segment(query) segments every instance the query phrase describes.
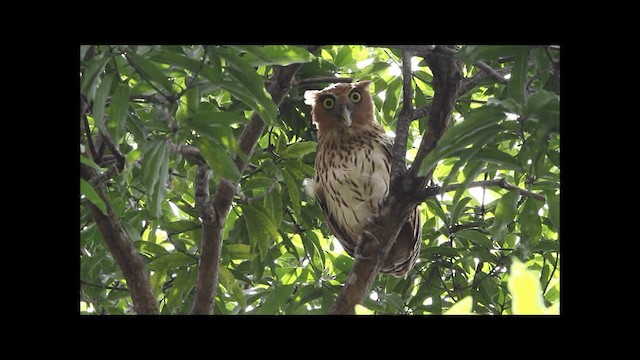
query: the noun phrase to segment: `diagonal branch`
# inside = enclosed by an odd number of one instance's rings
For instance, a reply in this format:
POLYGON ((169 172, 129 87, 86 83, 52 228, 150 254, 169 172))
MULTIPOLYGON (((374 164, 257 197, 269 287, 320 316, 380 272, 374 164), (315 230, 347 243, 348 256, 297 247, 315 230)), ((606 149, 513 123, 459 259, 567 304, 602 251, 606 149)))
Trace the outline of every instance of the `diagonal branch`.
MULTIPOLYGON (((151 288, 145 263, 128 235, 119 222, 102 187, 97 187, 96 190, 106 206, 107 214, 103 214, 97 207, 90 202, 87 203, 98 228, 108 248, 114 259, 120 268, 127 282, 127 286, 130 290, 135 310, 137 314, 158 314, 157 304, 151 288)), ((81 163, 81 177, 88 181, 96 176, 96 170, 81 163)))
MULTIPOLYGON (((363 301, 404 223, 406 218, 419 202, 415 197, 416 189, 422 189, 429 177, 419 178, 413 173, 407 171, 400 175, 391 183, 389 195, 375 220, 367 225, 360 236, 359 243, 356 249, 356 261, 344 287, 330 310, 330 314, 353 314, 355 305, 363 301)), ((461 77, 457 61, 450 53, 452 49, 442 50, 437 46, 429 55, 425 57, 434 75, 433 82, 435 93, 427 130, 427 135, 434 146, 442 135, 447 126, 449 115, 452 109, 461 77)), ((420 146, 424 157, 432 148, 420 146)))
MULTIPOLYGON (((218 270, 220 263, 220 254, 222 243, 222 232, 225 221, 229 213, 239 180, 237 179, 220 181, 213 196, 209 200, 213 207, 213 218, 203 222, 203 227, 209 234, 202 237, 201 254, 198 269, 196 288, 196 293, 190 314, 210 314, 214 299, 218 276, 218 270)), ((239 147, 247 157, 236 156, 235 163, 241 175, 248 163, 243 159, 250 159, 257 143, 266 127, 264 122, 258 114, 254 112, 238 139, 239 147)), ((303 64, 292 64, 285 67, 275 67, 273 76, 268 87, 268 91, 275 104, 279 106, 291 87, 294 76, 303 64)), ((311 52, 318 50, 318 45, 306 48, 311 52)))
MULTIPOLYGON (((518 191, 521 196, 530 197, 543 201, 547 201, 545 196, 516 186, 510 183, 505 178, 499 178, 497 179, 479 181, 475 181, 468 184, 466 188, 479 187, 485 188, 492 187, 499 187, 508 190, 513 190, 518 191)), ((455 191, 463 184, 450 184, 443 189, 439 186, 429 187, 416 193, 416 199, 420 202, 443 193, 455 191)))

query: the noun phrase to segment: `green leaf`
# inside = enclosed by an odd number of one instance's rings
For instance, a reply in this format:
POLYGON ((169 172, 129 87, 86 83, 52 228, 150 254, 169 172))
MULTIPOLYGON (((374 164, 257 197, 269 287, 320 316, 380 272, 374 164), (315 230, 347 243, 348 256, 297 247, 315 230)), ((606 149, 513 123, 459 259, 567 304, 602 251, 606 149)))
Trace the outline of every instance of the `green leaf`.
POLYGON ((446 215, 444 211, 441 207, 439 203, 432 199, 430 199, 426 201, 426 203, 427 207, 441 219, 444 223, 448 223, 448 220, 446 215))
POLYGON ((347 45, 345 45, 340 48, 334 59, 334 64, 339 68, 341 68, 350 64, 354 61, 353 57, 352 56, 352 51, 351 46, 347 45))
POLYGON ((470 197, 465 197, 460 200, 461 201, 456 201, 451 212, 451 223, 453 224, 457 222, 461 215, 463 213, 468 202, 472 200, 470 197))
POLYGON ((231 259, 237 260, 236 259, 250 260, 254 258, 256 254, 252 254, 250 245, 244 244, 231 244, 225 245, 225 249, 229 252, 231 259))
POLYGON ((170 252, 163 247, 155 243, 148 241, 140 240, 134 242, 135 247, 142 253, 146 255, 147 254, 154 257, 158 257, 170 254, 170 252))
POLYGON ((189 59, 182 54, 170 51, 163 51, 153 56, 152 59, 157 62, 179 67, 195 72, 201 67, 201 63, 197 61, 189 59))
POLYGON ((186 123, 196 129, 212 126, 219 127, 228 127, 235 124, 243 124, 248 123, 249 120, 244 116, 235 113, 214 111, 200 111, 191 115, 185 119, 186 123))
POLYGON ((142 174, 142 182, 147 191, 147 197, 148 201, 147 208, 150 213, 153 217, 158 218, 162 215, 161 206, 166 190, 166 186, 169 174, 169 151, 164 140, 160 139, 149 142, 145 150, 141 168, 142 174))
POLYGON ((312 153, 316 151, 317 146, 316 142, 312 141, 303 141, 301 142, 297 142, 290 145, 285 148, 280 155, 285 158, 299 158, 307 154, 312 153))
POLYGON ((542 230, 542 226, 541 219, 538 212, 542 205, 542 202, 532 197, 528 197, 525 202, 520 215, 519 220, 521 228, 523 242, 531 248, 535 247, 540 239, 542 230))
POLYGON ((88 65, 88 68, 83 72, 81 80, 81 92, 86 95, 89 99, 93 100, 95 95, 96 89, 98 85, 100 80, 100 76, 104 70, 105 66, 110 59, 110 57, 106 56, 101 57, 102 53, 92 58, 88 65))
POLYGON ((188 256, 181 252, 174 252, 163 256, 161 256, 150 262, 147 266, 149 270, 156 271, 165 271, 170 269, 177 268, 189 265, 196 264, 197 260, 193 257, 188 256))
POLYGON ((110 92, 114 76, 110 76, 108 75, 103 78, 99 86, 96 91, 95 100, 92 107, 95 126, 102 131, 107 130, 104 126, 104 119, 106 99, 110 92))
POLYGON ((177 234, 189 231, 194 229, 199 228, 200 225, 192 221, 184 220, 180 220, 168 223, 162 225, 162 229, 168 233, 172 235, 173 234, 177 234))
POLYGON ((227 62, 226 73, 234 80, 254 98, 259 106, 256 110, 266 124, 274 124, 277 117, 278 111, 270 96, 266 91, 263 84, 263 79, 256 73, 255 69, 248 64, 245 60, 225 49, 218 49, 214 52, 221 57, 227 62))
POLYGON ((300 215, 301 211, 300 192, 298 185, 295 181, 293 176, 287 170, 283 170, 282 175, 289 195, 290 201, 294 214, 296 218, 300 215))
POLYGON ((287 45, 266 45, 262 46, 234 46, 232 47, 248 52, 243 58, 249 65, 254 66, 275 65, 286 66, 295 63, 306 63, 312 61, 315 57, 315 56, 303 48, 297 46, 287 45))
POLYGON ((294 287, 294 285, 280 285, 276 286, 269 296, 265 301, 263 305, 258 308, 256 314, 269 314, 271 315, 278 314, 278 310, 283 306, 290 297, 294 287))
POLYGON ((494 148, 483 148, 472 158, 475 160, 480 160, 484 161, 498 165, 501 169, 523 171, 523 169, 518 159, 513 156, 494 148))
POLYGON ((559 96, 551 92, 543 90, 538 90, 533 93, 529 98, 526 103, 525 108, 525 115, 535 115, 542 109, 543 109, 548 105, 554 103, 559 103, 559 96))
POLYGON ((142 76, 147 81, 151 80, 160 85, 166 90, 170 92, 172 91, 172 84, 167 77, 159 67, 151 61, 148 60, 144 57, 131 52, 126 55, 127 59, 131 64, 142 76))
POLYGON ((556 195, 555 192, 547 191, 545 195, 547 202, 549 208, 548 213, 549 218, 554 227, 553 231, 560 232, 560 202, 559 195, 556 195))
POLYGON ((235 278, 229 269, 223 266, 219 266, 219 279, 221 284, 233 295, 233 299, 237 301, 242 307, 246 307, 247 303, 243 293, 237 283, 235 278))
POLYGON ((396 77, 391 81, 390 81, 386 90, 384 103, 382 107, 382 113, 389 124, 394 120, 394 115, 399 105, 399 101, 400 89, 402 85, 402 80, 400 77, 396 77))
POLYGON ((491 46, 483 45, 470 45, 464 47, 459 53, 459 55, 468 66, 479 60, 494 60, 498 58, 516 54, 520 46, 502 45, 489 45, 491 46))
POLYGON ((219 144, 213 142, 206 138, 201 137, 194 140, 194 142, 201 152, 203 157, 211 169, 218 175, 233 181, 237 181, 240 177, 240 173, 235 163, 228 152, 227 149, 219 144))
POLYGON ((105 215, 107 215, 106 205, 102 199, 92 186, 85 180, 81 178, 80 181, 80 191, 82 195, 83 195, 92 203, 105 215))
POLYGON ((550 240, 540 240, 532 251, 537 252, 560 251, 560 246, 558 241, 550 240))
POLYGON ((476 230, 468 229, 464 229, 455 233, 457 236, 462 237, 470 241, 475 244, 489 249, 492 245, 492 241, 484 234, 476 230))
POLYGON ((499 201, 495 211, 495 215, 493 224, 491 228, 491 235, 494 241, 501 243, 505 236, 507 225, 512 222, 517 211, 517 202, 520 194, 514 190, 510 190, 504 195, 502 197, 499 201))
POLYGON ((501 128, 497 123, 505 118, 505 114, 499 107, 491 106, 484 106, 469 113, 462 123, 457 124, 446 131, 434 149, 424 159, 419 169, 419 176, 424 176, 435 166, 438 161, 466 148, 468 146, 474 144, 482 144, 500 132, 501 128))
POLYGON ((436 254, 448 257, 454 258, 460 256, 459 250, 451 247, 447 245, 442 246, 428 247, 421 251, 421 256, 429 258, 431 255, 436 254))
POLYGON ((277 188, 281 186, 276 183, 275 189, 270 193, 265 196, 264 201, 264 208, 268 211, 271 218, 275 227, 279 228, 282 221, 283 214, 283 210, 282 197, 280 192, 277 188))
POLYGON ((260 256, 261 260, 265 259, 270 245, 279 235, 277 228, 273 223, 271 218, 261 209, 259 205, 255 204, 256 205, 244 205, 241 207, 246 218, 246 224, 252 248, 257 250, 260 256))
POLYGON ((323 265, 324 263, 325 265, 325 252, 326 252, 322 247, 320 243, 319 239, 316 233, 312 231, 304 231, 306 232, 302 233, 303 237, 312 243, 316 249, 320 256, 323 265))
POLYGON ((81 163, 93 168, 99 172, 101 173, 105 170, 102 168, 94 162, 94 161, 83 155, 80 155, 80 161, 81 163))
POLYGON ((511 97, 521 104, 526 104, 526 88, 528 80, 528 70, 529 48, 528 46, 522 46, 517 49, 516 58, 511 74, 507 88, 511 97))
POLYGON ((122 83, 118 83, 114 92, 109 109, 109 117, 107 121, 107 130, 113 143, 119 143, 120 139, 123 134, 126 117, 128 112, 129 102, 129 85, 122 83))

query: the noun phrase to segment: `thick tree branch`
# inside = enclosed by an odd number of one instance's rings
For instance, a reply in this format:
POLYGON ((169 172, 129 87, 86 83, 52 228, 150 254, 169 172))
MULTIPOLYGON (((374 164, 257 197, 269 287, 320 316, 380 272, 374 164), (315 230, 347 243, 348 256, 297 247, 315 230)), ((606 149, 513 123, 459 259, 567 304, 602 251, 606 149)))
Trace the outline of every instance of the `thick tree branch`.
POLYGON ((353 82, 353 78, 349 77, 316 77, 314 78, 298 79, 293 82, 293 86, 302 86, 319 83, 349 83, 353 82))
MULTIPOLYGON (((146 267, 143 260, 127 234, 122 227, 112 209, 109 201, 104 192, 103 187, 97 187, 96 190, 106 205, 107 215, 103 214, 99 209, 90 202, 86 202, 89 208, 101 234, 114 259, 122 271, 127 282, 127 286, 130 291, 136 313, 141 314, 158 314, 157 304, 151 288, 146 267)), ((88 166, 81 164, 81 177, 88 181, 96 176, 96 171, 88 166)))
MULTIPOLYGON (((445 52, 439 53, 435 51, 426 55, 425 59, 428 63, 433 73, 433 85, 435 93, 430 109, 429 117, 426 134, 423 138, 413 163, 409 171, 412 176, 416 176, 419 168, 426 155, 434 149, 438 141, 449 126, 449 118, 457 96, 462 75, 460 69, 460 65, 457 59, 445 52)), ((428 174, 423 181, 423 187, 431 176, 428 174)), ((444 46, 438 46, 437 49, 444 49, 444 46)))
MULTIPOLYGON (((391 183, 389 195, 375 220, 366 227, 360 237, 356 252, 356 261, 346 283, 336 301, 330 310, 330 314, 350 314, 354 312, 355 305, 362 302, 382 265, 409 213, 413 211, 418 202, 415 196, 416 189, 422 189, 429 177, 421 178, 416 177, 414 169, 414 173, 407 171, 397 176, 391 183)), ((458 63, 448 50, 441 50, 437 47, 425 57, 434 75, 433 80, 435 94, 428 125, 427 136, 434 147, 447 128, 449 115, 453 106, 461 76, 458 63)), ((432 147, 421 146, 422 156, 431 151, 432 147)))
POLYGON ((403 51, 402 56, 403 64, 402 62, 403 90, 403 104, 398 117, 396 129, 396 136, 394 142, 392 153, 391 180, 396 178, 406 170, 406 165, 405 161, 409 124, 413 118, 413 111, 412 102, 413 94, 411 80, 411 56, 407 51, 403 51))
MULTIPOLYGON (((220 181, 214 195, 209 199, 213 206, 213 217, 209 228, 205 229, 203 223, 203 229, 209 234, 202 238, 201 252, 194 303, 190 314, 210 314, 216 288, 220 258, 219 254, 222 244, 222 231, 236 192, 237 185, 240 179, 237 179, 220 181)), ((279 106, 290 88, 295 74, 303 64, 293 64, 285 67, 276 67, 272 78, 269 84, 268 90, 275 104, 279 106)), ((250 159, 255 147, 265 128, 265 122, 254 112, 238 139, 239 148, 246 154, 246 159, 250 159)), ((234 161, 241 174, 244 170, 247 164, 243 157, 238 156, 234 161)), ((306 48, 313 53, 318 47, 314 46, 306 48)))

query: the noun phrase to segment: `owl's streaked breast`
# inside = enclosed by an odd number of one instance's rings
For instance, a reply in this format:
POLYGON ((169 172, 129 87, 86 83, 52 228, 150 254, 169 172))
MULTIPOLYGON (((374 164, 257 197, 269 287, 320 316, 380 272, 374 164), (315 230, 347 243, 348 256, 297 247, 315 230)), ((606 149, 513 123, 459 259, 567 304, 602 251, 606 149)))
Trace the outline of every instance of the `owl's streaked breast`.
POLYGON ((319 140, 316 162, 316 177, 314 187, 323 189, 328 214, 333 217, 337 224, 346 234, 346 239, 336 236, 348 253, 352 254, 355 244, 345 243, 357 238, 365 226, 368 218, 377 215, 379 201, 385 197, 389 190, 390 168, 390 154, 388 148, 390 142, 384 133, 376 133, 372 130, 363 131, 359 129, 346 129, 348 131, 329 133, 319 140))

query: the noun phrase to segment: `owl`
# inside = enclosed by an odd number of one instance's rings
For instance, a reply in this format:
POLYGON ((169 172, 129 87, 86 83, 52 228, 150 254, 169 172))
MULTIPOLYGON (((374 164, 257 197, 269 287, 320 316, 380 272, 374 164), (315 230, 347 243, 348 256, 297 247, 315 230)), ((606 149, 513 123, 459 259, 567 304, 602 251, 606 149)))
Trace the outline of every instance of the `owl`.
MULTIPOLYGON (((308 193, 316 198, 324 213, 329 228, 348 254, 353 257, 359 236, 369 221, 378 214, 380 204, 389 192, 392 141, 385 133, 382 127, 375 121, 373 100, 369 90, 370 80, 351 84, 342 83, 332 85, 322 90, 310 90, 305 93, 305 103, 312 106, 312 118, 317 128, 318 142, 315 164, 315 178, 306 180, 305 185, 308 193)), ((380 271, 400 277, 404 277, 415 264, 421 245, 421 226, 418 206, 404 224, 380 271)))

